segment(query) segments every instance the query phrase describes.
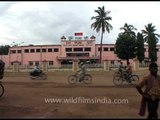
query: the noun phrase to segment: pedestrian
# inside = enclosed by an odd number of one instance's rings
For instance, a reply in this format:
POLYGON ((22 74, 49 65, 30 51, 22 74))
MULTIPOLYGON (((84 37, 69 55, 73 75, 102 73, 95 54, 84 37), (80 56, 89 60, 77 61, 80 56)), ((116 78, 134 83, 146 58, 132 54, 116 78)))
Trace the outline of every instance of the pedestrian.
POLYGON ((141 104, 140 108, 139 113, 140 116, 144 116, 145 115, 146 107, 147 105, 148 110, 148 114, 147 119, 158 119, 158 112, 157 114, 158 107, 160 96, 160 75, 156 74, 158 73, 158 67, 157 63, 151 63, 149 66, 149 71, 150 73, 146 76, 144 76, 141 82, 136 86, 137 90, 142 96, 141 104), (145 85, 145 90, 142 90, 142 89, 145 85))

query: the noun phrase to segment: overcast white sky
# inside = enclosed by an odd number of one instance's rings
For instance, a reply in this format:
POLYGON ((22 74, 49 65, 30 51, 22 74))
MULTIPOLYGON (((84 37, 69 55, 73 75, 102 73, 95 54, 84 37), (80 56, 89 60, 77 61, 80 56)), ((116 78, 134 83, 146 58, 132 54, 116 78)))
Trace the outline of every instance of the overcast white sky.
POLYGON ((125 23, 133 25, 138 30, 135 32, 139 32, 149 23, 153 23, 153 24, 157 30, 156 33, 160 34, 160 17, 159 13, 160 9, 160 2, 141 2, 135 1, 130 2, 124 1, 119 2, 117 1, 108 2, 102 1, 97 2, 91 1, 86 2, 84 1, 73 1, 75 2, 69 1, 65 2, 65 1, 58 2, 54 1, 46 2, 45 1, 27 2, 22 1, 20 2, 9 2, 2 1, 4 2, 0 2, 0 45, 10 45, 14 42, 17 44, 25 45, 32 44, 38 45, 41 44, 60 44, 60 39, 63 35, 67 37, 70 36, 74 36, 74 32, 83 32, 83 36, 89 36, 93 35, 96 36, 96 43, 100 43, 100 33, 98 33, 91 28, 91 24, 95 21, 90 18, 97 15, 94 11, 99 7, 105 6, 105 11, 109 10, 112 12, 108 15, 112 17, 112 21, 108 22, 113 26, 113 30, 109 33, 106 32, 104 35, 103 43, 107 44, 110 43, 115 43, 117 36, 121 32, 119 28, 124 26, 125 23))

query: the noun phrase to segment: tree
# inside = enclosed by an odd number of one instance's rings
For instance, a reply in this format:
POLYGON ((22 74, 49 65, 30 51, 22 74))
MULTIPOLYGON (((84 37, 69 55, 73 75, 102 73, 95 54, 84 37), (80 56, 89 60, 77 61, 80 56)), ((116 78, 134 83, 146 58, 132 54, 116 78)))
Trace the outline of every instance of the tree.
POLYGON ((145 53, 144 48, 144 42, 143 35, 142 34, 138 32, 137 34, 136 47, 137 45, 136 53, 137 51, 136 55, 137 53, 137 59, 141 62, 144 60, 145 56, 144 51, 145 53))
POLYGON ((9 49, 9 47, 11 46, 7 45, 2 46, 4 45, 0 46, 0 55, 8 55, 9 49))
POLYGON ((134 31, 134 30, 138 30, 132 25, 128 25, 126 22, 124 25, 124 27, 121 27, 120 30, 124 30, 125 31, 120 34, 127 34, 125 35, 136 37, 136 35, 134 31))
POLYGON ((149 23, 146 27, 145 25, 145 30, 142 30, 142 33, 144 37, 145 42, 148 43, 148 48, 149 56, 148 56, 151 61, 152 62, 158 61, 157 60, 157 52, 156 45, 158 42, 158 37, 160 37, 160 35, 156 33, 154 33, 156 30, 154 25, 151 24, 153 23, 149 23))
POLYGON ((115 46, 115 54, 117 54, 117 57, 123 60, 127 60, 127 64, 129 61, 129 59, 132 59, 136 57, 136 48, 135 37, 126 35, 127 34, 122 34, 120 33, 116 41, 115 46))
POLYGON ((111 12, 109 11, 105 11, 104 5, 102 8, 100 7, 97 8, 99 9, 94 11, 99 15, 91 17, 91 20, 95 20, 96 21, 91 24, 91 28, 94 28, 92 29, 97 31, 95 32, 100 32, 101 30, 101 35, 100 50, 100 64, 102 61, 102 47, 103 35, 105 32, 106 30, 109 34, 111 29, 112 30, 113 28, 112 26, 108 21, 113 19, 109 16, 107 15, 111 12))
POLYGON ((116 41, 115 48, 116 48, 115 50, 115 54, 117 54, 117 55, 120 59, 127 60, 127 63, 130 61, 128 60, 136 57, 136 35, 134 31, 134 30, 138 30, 132 25, 130 25, 126 23, 125 22, 124 27, 121 27, 120 30, 124 30, 123 32, 119 33, 119 35, 116 41))

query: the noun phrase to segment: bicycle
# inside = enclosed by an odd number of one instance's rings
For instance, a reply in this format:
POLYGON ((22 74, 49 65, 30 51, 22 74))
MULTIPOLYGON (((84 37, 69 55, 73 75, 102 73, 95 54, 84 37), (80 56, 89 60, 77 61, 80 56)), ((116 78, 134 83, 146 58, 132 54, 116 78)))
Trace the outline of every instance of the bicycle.
POLYGON ((0 97, 2 97, 4 93, 4 85, 3 87, 1 80, 0 83, 0 97))
MULTIPOLYGON (((0 80, 3 79, 4 75, 4 72, 5 64, 0 58, 0 80)), ((4 86, 2 85, 2 81, 0 81, 0 97, 2 97, 4 93, 4 86)))
POLYGON ((121 86, 124 81, 125 81, 129 84, 135 85, 136 84, 139 82, 139 76, 134 74, 128 75, 125 71, 119 72, 120 71, 116 72, 115 73, 113 77, 113 81, 114 85, 119 86, 120 84, 121 86))
POLYGON ((68 81, 70 84, 74 84, 78 82, 81 82, 86 84, 90 84, 92 81, 92 76, 89 74, 85 74, 82 76, 80 76, 77 72, 76 74, 68 76, 68 81))

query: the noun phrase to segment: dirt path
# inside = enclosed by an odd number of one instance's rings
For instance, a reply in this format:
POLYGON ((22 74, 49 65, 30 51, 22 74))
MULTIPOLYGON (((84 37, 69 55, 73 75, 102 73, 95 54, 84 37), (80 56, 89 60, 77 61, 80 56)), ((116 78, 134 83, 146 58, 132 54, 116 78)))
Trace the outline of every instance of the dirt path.
POLYGON ((4 96, 0 100, 0 118, 144 118, 147 116, 141 117, 138 115, 138 111, 141 97, 133 86, 115 87, 112 82, 112 74, 105 75, 94 75, 93 83, 90 85, 76 84, 78 85, 69 85, 66 80, 66 76, 50 76, 47 80, 43 81, 35 80, 33 81, 26 77, 5 77, 3 83, 5 88, 5 92, 4 96))

